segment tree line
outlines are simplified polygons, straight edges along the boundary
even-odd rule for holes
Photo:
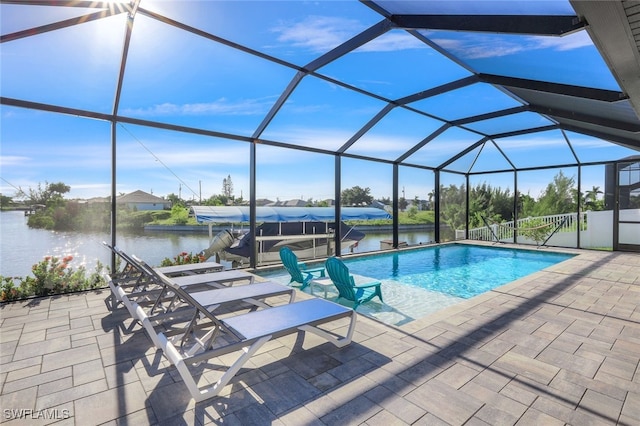
[[[518,193],[516,207],[519,218],[534,217],[577,212],[579,205],[582,210],[600,211],[605,209],[605,204],[600,187],[594,186],[584,193],[578,192],[575,183],[575,178],[567,176],[561,171],[556,174],[537,199],[528,194]],[[485,182],[469,188],[469,225],[471,229],[484,226],[483,216],[489,223],[498,223],[514,220],[514,194],[508,188],[494,187]],[[441,211],[441,217],[452,229],[461,229],[465,225],[466,186],[449,185],[440,187]]]
[[[75,230],[108,231],[110,224],[110,207],[108,203],[87,204],[64,199],[64,195],[70,191],[70,187],[62,182],[52,183],[46,182],[23,193],[32,205],[39,204],[47,207],[37,211],[28,218],[29,227],[62,230]],[[601,189],[596,186],[582,194],[577,191],[574,177],[565,176],[560,170],[536,200],[528,194],[517,193],[517,211],[520,218],[577,212],[579,203],[584,210],[601,210],[605,208]],[[513,220],[514,194],[507,188],[495,187],[485,182],[469,188],[470,228],[485,226],[482,217],[493,223]],[[440,210],[441,220],[452,229],[461,229],[465,226],[467,188],[463,185],[440,186]],[[166,197],[174,205],[171,212],[154,211],[130,212],[123,208],[118,209],[118,226],[135,228],[160,218],[176,217],[176,223],[187,222],[188,202],[173,193]],[[343,206],[370,206],[375,200],[369,187],[356,186],[342,190],[341,201]],[[222,192],[203,201],[203,205],[238,205],[243,203],[243,198],[233,196],[233,182],[229,176],[223,180]],[[435,193],[429,192],[427,203],[415,196],[407,213],[410,218],[415,216],[416,210],[433,210],[435,204],[431,202]],[[399,200],[399,210],[404,211],[410,203],[402,196]],[[308,206],[326,205],[326,201],[316,201],[308,199]],[[391,198],[378,198],[379,203],[391,205]],[[3,206],[12,200],[3,199]]]

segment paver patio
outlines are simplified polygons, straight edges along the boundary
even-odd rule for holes
[[[0,371],[2,422],[8,424],[210,424],[343,425],[347,424],[388,425],[416,424],[489,425],[535,424],[557,425],[640,424],[640,310],[640,257],[634,253],[579,251],[572,259],[396,329],[360,315],[353,343],[340,349],[315,336],[294,335],[271,341],[256,354],[219,396],[196,405],[175,370],[153,347],[141,328],[129,319],[125,308],[110,311],[105,301],[110,292],[104,290],[4,304],[0,310]],[[215,380],[211,371],[204,369],[201,380]],[[299,298],[312,297],[300,292]]]

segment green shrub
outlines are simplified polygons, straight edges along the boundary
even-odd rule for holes
[[[153,221],[153,212],[146,210],[144,211],[122,212],[118,212],[118,216],[117,219],[118,223],[117,225],[118,229],[135,229],[139,230],[144,228],[144,225]]]
[[[8,277],[0,276],[0,301],[4,302],[26,298],[28,292],[26,288],[27,284],[23,281],[16,287],[13,277]]]
[[[55,228],[55,221],[53,217],[43,210],[35,213],[29,216],[27,223],[29,227],[43,229],[51,230]]]
[[[188,264],[199,263],[205,262],[206,259],[200,254],[196,254],[184,252],[181,252],[176,256],[172,259],[168,258],[163,259],[160,266],[171,266]]]
[[[174,224],[183,225],[187,223],[189,219],[189,209],[178,205],[174,205],[171,210],[171,217],[174,223]]]
[[[551,226],[539,218],[531,218],[521,224],[522,228],[518,228],[518,233],[523,236],[531,239],[535,241],[537,245],[544,241],[553,229]]]
[[[66,256],[61,259],[53,256],[47,256],[40,262],[32,266],[33,277],[8,277],[0,276],[0,301],[5,302],[35,296],[44,296],[104,287],[106,284],[102,278],[103,264],[97,261],[96,270],[88,276],[86,269],[82,266],[75,270],[68,265],[73,260],[73,256]]]
[[[161,211],[154,211],[151,215],[153,219],[154,222],[156,222],[168,219],[172,216],[172,211],[163,210]]]

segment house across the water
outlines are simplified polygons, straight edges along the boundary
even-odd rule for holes
[[[171,201],[153,195],[140,190],[139,190],[123,195],[116,198],[116,202],[119,206],[125,204],[128,209],[141,211],[142,210],[167,210],[171,209]]]

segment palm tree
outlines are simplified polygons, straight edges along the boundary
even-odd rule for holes
[[[427,195],[428,195],[428,201],[429,207],[432,211],[433,209],[433,204],[432,202],[435,195],[435,190],[431,190]]]
[[[585,208],[588,210],[600,210],[600,204],[598,201],[598,195],[604,193],[601,191],[599,186],[593,186],[592,189],[586,192],[584,199]]]

